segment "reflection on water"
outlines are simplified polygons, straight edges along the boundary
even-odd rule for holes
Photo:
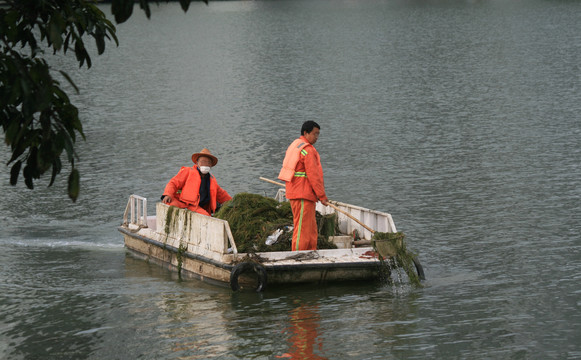
[[[288,352],[276,357],[279,358],[304,359],[327,359],[326,357],[319,355],[323,350],[322,340],[319,336],[318,329],[320,325],[320,316],[318,311],[318,307],[315,303],[313,305],[301,303],[300,299],[293,301],[297,307],[289,312],[290,324],[286,331],[291,335],[288,340],[290,348]]]

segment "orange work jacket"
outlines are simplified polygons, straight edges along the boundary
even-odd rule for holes
[[[198,206],[200,199],[199,189],[201,182],[201,176],[196,165],[192,167],[182,167],[176,176],[171,179],[166,186],[163,195],[167,195],[189,205]],[[218,203],[223,203],[230,200],[231,196],[219,186],[213,175],[210,174],[210,194],[209,209],[210,214],[214,213]],[[177,193],[179,189],[182,193]]]
[[[328,201],[325,191],[324,186],[323,170],[320,161],[320,157],[314,146],[308,142],[304,135],[295,140],[288,148],[283,163],[283,167],[279,175],[279,179],[284,180],[286,185],[286,197],[289,199],[305,199],[315,202],[318,200]],[[294,164],[292,177],[288,180],[288,169]]]

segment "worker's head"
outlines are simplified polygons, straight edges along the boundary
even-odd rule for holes
[[[301,135],[305,137],[310,144],[315,144],[319,136],[320,132],[320,125],[313,121],[307,121],[303,123],[301,130]]]
[[[199,166],[207,166],[211,167],[214,166],[212,159],[206,156],[199,156],[197,162],[195,163]]]
[[[208,149],[204,148],[198,153],[192,154],[192,160],[200,169],[201,173],[208,173],[211,167],[215,166],[219,160],[214,156],[212,155]]]

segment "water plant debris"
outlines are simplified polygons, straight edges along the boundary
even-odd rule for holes
[[[403,269],[407,275],[411,284],[420,286],[420,276],[419,272],[414,261],[416,255],[407,249],[404,241],[405,235],[403,232],[388,233],[382,232],[375,232],[372,238],[373,249],[379,254],[379,258],[381,265],[381,274],[387,282],[391,282],[391,270],[399,268]]]
[[[216,212],[215,217],[228,221],[239,252],[246,253],[280,251],[291,251],[293,219],[291,207],[289,202],[279,202],[272,198],[250,193],[239,193],[226,203]],[[337,221],[336,214],[324,215],[316,213],[319,232],[317,249],[328,249],[337,247],[328,238],[335,235],[337,227]],[[267,237],[278,231],[280,233],[275,243],[271,245],[266,244]]]

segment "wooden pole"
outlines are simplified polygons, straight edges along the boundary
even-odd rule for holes
[[[259,177],[259,179],[270,183],[284,187],[287,186],[283,183],[282,183],[272,180],[271,180],[263,177]]]
[[[335,205],[331,203],[330,199],[327,204],[332,207],[335,210],[343,214],[351,219],[369,231],[373,234],[376,232],[370,228],[359,220],[347,212],[339,208]],[[259,177],[259,179],[273,184],[285,187],[285,184],[267,178],[261,177]]]
[[[356,222],[357,223],[373,234],[375,233],[375,231],[347,212],[341,209],[329,201],[328,203],[329,205],[330,206],[337,211],[340,212]]]

